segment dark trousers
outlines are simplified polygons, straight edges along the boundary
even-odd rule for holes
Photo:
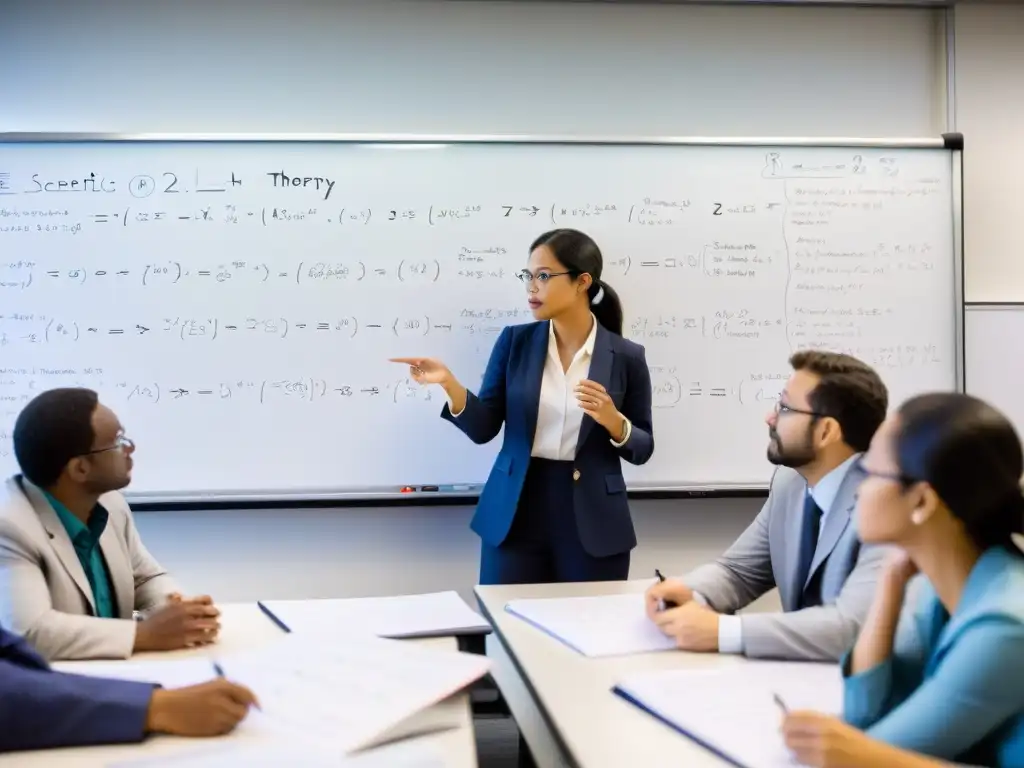
[[[573,496],[573,463],[532,458],[529,466],[511,530],[503,543],[496,548],[482,543],[481,553],[480,580],[481,585],[625,580],[629,577],[630,551],[604,557],[594,557],[587,553],[581,544],[576,524]]]

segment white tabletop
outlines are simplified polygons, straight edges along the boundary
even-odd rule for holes
[[[739,657],[671,651],[620,657],[588,658],[503,609],[509,601],[519,599],[636,593],[638,602],[650,581],[506,586],[478,586],[475,590],[486,617],[492,622],[498,642],[488,646],[488,653],[496,662],[492,674],[502,690],[539,767],[575,765],[585,768],[620,768],[624,766],[718,768],[729,764],[612,692],[614,685],[630,674],[656,669],[704,668],[747,663]]]
[[[60,768],[65,765],[80,768],[98,768],[117,762],[157,756],[183,750],[192,750],[205,745],[233,740],[248,742],[252,737],[236,733],[214,740],[189,739],[167,736],[153,736],[141,744],[22,752],[0,755],[0,768]],[[133,656],[133,660],[165,660],[229,654],[234,652],[262,647],[286,637],[285,633],[264,615],[256,604],[220,604],[222,627],[219,640],[216,644],[197,649],[160,653],[146,653]],[[446,722],[453,721],[459,724],[458,728],[416,738],[430,745],[440,755],[444,765],[460,768],[475,768],[477,764],[476,751],[469,697],[467,693],[461,693],[435,706],[428,714],[441,716]],[[453,637],[406,641],[438,648],[457,649],[457,643]],[[91,662],[59,662],[53,667],[66,671],[79,670]]]

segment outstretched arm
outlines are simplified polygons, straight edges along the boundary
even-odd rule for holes
[[[441,416],[461,429],[474,443],[481,444],[489,442],[500,432],[505,419],[506,387],[506,375],[512,340],[512,329],[506,326],[499,336],[491,353],[478,396],[457,384],[459,392],[448,392],[449,386],[445,386],[449,402],[444,406]],[[465,392],[464,406],[459,410],[459,402],[462,392]]]

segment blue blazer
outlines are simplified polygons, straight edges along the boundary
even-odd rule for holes
[[[583,417],[574,465],[579,474],[574,484],[574,503],[577,527],[584,550],[593,557],[603,557],[630,551],[637,543],[629,509],[620,459],[639,465],[648,461],[654,450],[652,426],[652,385],[643,347],[598,326],[588,378],[603,385],[622,414],[632,422],[630,439],[620,449],[611,444],[609,433],[588,416]],[[538,416],[541,384],[549,343],[549,322],[545,321],[506,327],[494,345],[478,396],[469,392],[465,410],[455,419],[446,404],[441,416],[453,423],[477,444],[488,443],[505,427],[504,440],[482,493],[471,526],[486,544],[499,547],[511,528],[530,461]]]
[[[0,627],[0,752],[135,742],[143,740],[148,710],[154,685],[135,682],[103,679],[56,672],[19,637]]]
[[[976,564],[964,585],[957,610],[950,617],[923,576],[918,578],[921,598],[905,605],[892,655],[880,664],[845,680],[845,718],[870,736],[893,745],[944,760],[991,766],[1024,766],[1024,557],[999,546],[987,550]],[[844,661],[844,674],[848,669],[848,659]]]

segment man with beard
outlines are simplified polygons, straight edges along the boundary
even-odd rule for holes
[[[22,472],[0,486],[0,624],[22,635],[44,659],[126,658],[136,651],[172,650],[215,641],[219,627],[218,612],[209,597],[182,599],[175,584],[142,544],[129,507],[119,490],[130,484],[134,443],[126,437],[117,416],[98,401],[97,393],[80,387],[47,390],[28,403],[17,419],[13,435],[14,451]]]
[[[755,520],[722,557],[681,579],[658,582],[645,595],[647,615],[684,650],[743,654],[753,658],[835,661],[851,648],[870,605],[885,554],[883,548],[861,545],[852,516],[858,487],[865,476],[858,459],[887,415],[887,389],[875,371],[852,356],[822,351],[800,351],[791,357],[792,374],[766,421],[769,429],[768,459],[777,466],[767,500]],[[732,615],[775,587],[779,589],[783,612]]]

